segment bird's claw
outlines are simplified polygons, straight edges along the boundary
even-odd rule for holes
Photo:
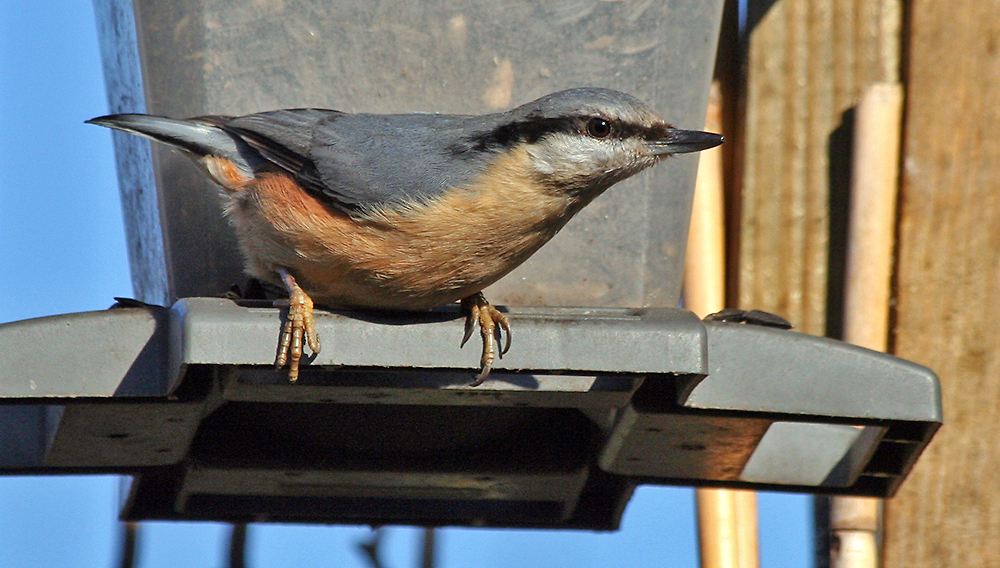
[[[462,300],[462,308],[467,312],[465,327],[465,331],[461,345],[462,347],[470,339],[476,326],[480,328],[483,344],[481,360],[481,371],[469,386],[477,386],[483,383],[488,376],[494,362],[497,357],[501,358],[509,350],[511,343],[511,330],[509,320],[506,316],[489,303],[481,293],[477,293]],[[496,339],[502,339],[502,335],[506,335],[504,347],[498,352],[496,348]]]
[[[287,318],[283,326],[275,365],[280,368],[289,362],[289,380],[294,383],[298,378],[300,361],[303,354],[303,338],[314,354],[320,352],[320,342],[315,330],[313,311],[313,301],[296,283],[290,286],[290,294]]]

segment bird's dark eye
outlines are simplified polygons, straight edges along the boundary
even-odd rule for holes
[[[611,134],[612,128],[610,121],[595,117],[590,119],[587,124],[587,130],[589,135],[595,138],[605,138]]]

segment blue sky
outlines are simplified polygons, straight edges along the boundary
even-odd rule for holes
[[[85,0],[49,1],[0,0],[0,185],[0,323],[49,315],[106,308],[115,296],[132,295],[109,131],[82,123],[107,111],[92,5]],[[646,566],[697,567],[693,491],[688,488],[640,488],[626,512],[623,530],[616,533],[458,529],[443,530],[438,541],[441,568]],[[110,567],[117,563],[119,479],[111,476],[73,477],[13,477],[0,477],[0,566],[47,567],[51,566]],[[366,566],[355,545],[369,537],[368,528],[300,525],[251,525],[249,566]],[[184,566],[191,568],[223,566],[228,526],[214,523],[145,523],[142,535],[139,568]],[[807,496],[760,494],[761,565],[766,568],[811,566],[811,500]],[[387,567],[416,566],[419,530],[401,527],[388,530],[383,544]]]

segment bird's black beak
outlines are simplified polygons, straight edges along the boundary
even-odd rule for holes
[[[725,142],[723,136],[718,134],[700,131],[693,131],[668,128],[665,132],[665,136],[648,144],[655,155],[697,152],[715,147]]]

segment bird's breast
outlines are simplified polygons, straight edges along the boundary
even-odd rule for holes
[[[576,211],[571,198],[538,182],[526,151],[516,150],[499,157],[466,187],[454,188],[429,201],[380,211],[366,219],[357,219],[325,204],[299,188],[288,174],[266,174],[232,197],[228,212],[247,260],[248,273],[272,281],[276,265],[289,268],[309,295],[321,304],[400,309],[423,309],[450,303],[479,291],[513,270],[554,235]]]

